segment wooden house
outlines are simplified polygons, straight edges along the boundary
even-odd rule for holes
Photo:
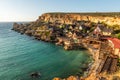
[[[99,35],[106,36],[110,36],[112,32],[112,30],[101,24],[98,24],[94,31],[93,32],[94,34]]]
[[[108,42],[109,42],[109,46],[111,46],[113,50],[113,54],[118,56],[120,59],[120,40],[116,38],[107,38]]]

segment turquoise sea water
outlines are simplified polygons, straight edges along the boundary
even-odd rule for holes
[[[65,51],[62,47],[54,45],[54,44],[35,40],[34,38],[24,35],[20,35],[20,34],[11,30],[13,23],[0,23],[0,80],[52,80],[52,78],[57,77],[63,77],[61,78],[67,77],[71,75],[76,75],[80,70],[81,72],[81,67],[83,67],[86,62],[90,60],[89,56],[86,51]],[[32,78],[30,77],[30,73],[35,72],[37,72],[36,71],[41,73],[41,78]]]

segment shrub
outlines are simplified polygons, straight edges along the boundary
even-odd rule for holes
[[[120,66],[120,57],[118,60],[118,66]]]
[[[120,33],[116,34],[115,35],[119,40],[120,38]]]
[[[118,24],[111,26],[115,29],[113,30],[119,30],[120,29],[120,25],[116,25]]]

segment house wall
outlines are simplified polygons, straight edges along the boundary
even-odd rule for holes
[[[113,48],[114,52],[113,54],[118,56],[120,59],[120,48],[114,48],[114,45],[111,40],[107,40],[109,41],[109,46],[111,46]]]
[[[120,59],[120,50],[118,55],[119,57]]]
[[[113,49],[114,47],[114,43],[113,45],[112,41],[108,40],[109,42],[109,47],[110,45]]]
[[[118,56],[120,59],[120,48],[115,48],[114,51],[115,53],[114,54]]]
[[[109,32],[103,32],[102,34],[106,36],[110,36],[112,34]]]
[[[120,48],[119,50],[118,56],[120,59]]]
[[[120,49],[119,48],[115,48],[114,51],[114,55],[120,56],[119,55],[119,51]]]

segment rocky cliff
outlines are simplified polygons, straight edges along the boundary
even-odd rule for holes
[[[120,14],[118,13],[44,13],[46,14],[42,14],[39,18],[38,20],[42,20],[48,22],[56,22],[68,24],[72,24],[76,21],[78,21],[85,20],[86,22],[86,20],[89,21],[97,23],[98,22],[103,22],[107,24],[112,26],[113,25],[120,25]]]

